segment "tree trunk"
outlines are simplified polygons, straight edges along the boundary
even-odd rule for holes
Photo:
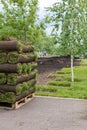
[[[74,70],[73,65],[74,59],[72,54],[71,57],[71,81],[74,82]]]

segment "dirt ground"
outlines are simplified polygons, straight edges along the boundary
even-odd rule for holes
[[[42,57],[44,58],[39,58],[38,61],[38,72],[37,81],[37,85],[47,85],[48,82],[52,80],[52,78],[49,78],[49,74],[54,73],[58,70],[62,69],[64,67],[70,67],[70,58],[68,57]],[[74,65],[79,65],[79,63],[80,61],[76,59],[75,61],[74,59]]]
[[[52,78],[49,78],[49,74],[54,73],[55,73],[56,70],[54,69],[55,70],[43,71],[43,72],[38,74],[37,81],[37,85],[47,85],[48,82],[52,80]]]

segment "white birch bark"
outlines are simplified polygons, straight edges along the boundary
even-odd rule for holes
[[[74,82],[74,70],[73,63],[74,59],[72,55],[71,56],[71,81]]]

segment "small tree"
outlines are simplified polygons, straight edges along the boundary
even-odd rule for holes
[[[49,15],[45,18],[48,20],[49,18],[51,23],[52,21],[53,27],[53,32],[56,36],[58,40],[58,43],[62,49],[63,54],[69,54],[71,57],[71,66],[72,78],[72,82],[74,81],[74,77],[73,64],[74,56],[78,54],[83,54],[85,51],[87,38],[86,34],[87,36],[87,1],[85,0],[63,0],[60,2],[55,3],[52,7],[51,7],[47,9]]]

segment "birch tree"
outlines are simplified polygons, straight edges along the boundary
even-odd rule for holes
[[[58,3],[53,4],[53,6],[48,8],[47,11],[48,16],[47,14],[46,20],[51,22],[53,26],[53,34],[55,34],[57,38],[58,43],[60,46],[63,53],[64,54],[69,54],[71,57],[71,66],[72,82],[74,82],[74,78],[73,63],[75,55],[80,54],[86,53],[85,52],[85,51],[87,44],[87,1],[85,0],[63,0],[60,2],[56,2]]]

